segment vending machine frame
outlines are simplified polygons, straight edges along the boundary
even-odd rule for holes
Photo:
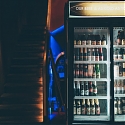
[[[80,2],[82,4],[87,2],[89,5],[89,2],[92,3],[96,2],[94,1],[70,1],[65,4],[64,15],[64,22],[66,41],[67,46],[66,53],[66,65],[67,69],[66,72],[67,90],[67,103],[66,107],[67,111],[67,124],[121,124],[119,123],[124,124],[124,122],[123,121],[115,122],[114,117],[114,69],[113,64],[114,66],[113,57],[113,27],[125,27],[125,15],[124,13],[120,15],[115,14],[111,15],[113,13],[110,13],[106,15],[100,15],[103,13],[99,13],[96,15],[92,14],[88,15],[85,13],[81,13],[76,11],[75,10],[73,14],[77,13],[75,14],[77,15],[73,16],[70,9],[71,7],[70,3],[75,3],[74,5]],[[70,83],[73,83],[73,63],[74,59],[73,56],[74,48],[74,44],[72,44],[74,40],[74,27],[108,27],[110,34],[110,47],[109,51],[110,55],[110,68],[109,70],[111,71],[110,76],[110,86],[109,84],[110,90],[109,96],[110,100],[109,107],[108,107],[110,110],[110,120],[105,121],[101,120],[85,121],[73,121],[73,97],[74,99],[73,90],[73,84]],[[102,1],[109,4],[112,1]],[[114,1],[114,3],[116,3],[121,1]],[[98,2],[100,1],[95,1]]]

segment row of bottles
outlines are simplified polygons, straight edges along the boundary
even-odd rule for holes
[[[74,100],[74,115],[100,115],[100,109],[99,100],[97,99],[76,99],[78,100]]]
[[[125,80],[119,80],[115,79],[114,82],[114,93],[117,94],[124,94],[125,92]]]
[[[125,45],[125,39],[124,30],[118,30],[117,39],[116,39],[114,44],[117,45]]]
[[[96,96],[97,94],[97,86],[96,81],[74,81],[74,96]]]
[[[114,65],[114,77],[125,77],[125,63],[119,62],[115,62]]]
[[[125,48],[114,48],[113,53],[113,59],[115,60],[119,60],[124,59],[125,61]]]
[[[88,34],[87,36],[84,34],[79,34],[78,36],[74,38],[74,45],[106,45],[106,38],[104,34],[102,37],[99,35],[94,35]]]
[[[101,48],[91,48],[93,49],[87,48],[74,48],[74,60],[77,61],[103,61],[104,58],[103,53],[103,49]]]
[[[123,98],[119,98],[121,97],[117,98],[114,98],[114,114],[117,115],[121,115],[125,114],[125,97]]]
[[[99,64],[95,64],[91,65],[87,64],[74,64],[74,78],[100,78],[100,69]]]

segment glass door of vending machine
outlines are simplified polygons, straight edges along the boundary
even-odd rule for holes
[[[110,121],[110,80],[111,82],[110,75],[110,29],[107,27],[74,27],[74,59],[73,63],[74,67],[74,74],[73,83],[74,89],[73,114],[73,118],[74,122],[77,121]],[[121,94],[117,97],[119,97],[123,96],[123,94]],[[123,76],[119,78],[123,79]]]
[[[125,122],[125,27],[113,27],[113,52],[114,68],[114,121],[118,121]]]

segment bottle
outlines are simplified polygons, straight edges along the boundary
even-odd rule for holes
[[[97,99],[95,99],[95,113],[96,115],[100,115],[100,109],[99,100]]]
[[[118,63],[114,63],[114,77],[119,77],[119,67]]]
[[[103,61],[103,53],[102,48],[99,48],[99,60],[102,61]]]
[[[91,35],[89,33],[87,37],[86,45],[91,45]]]
[[[79,77],[81,78],[85,77],[84,76],[83,64],[79,64]]]
[[[95,106],[94,99],[91,99],[90,112],[91,115],[95,115]]]
[[[114,114],[117,115],[118,113],[118,107],[117,98],[114,98]]]
[[[121,76],[122,78],[123,74],[123,66],[121,62],[119,62],[119,76]]]
[[[76,36],[74,36],[74,45],[76,45]]]
[[[89,95],[92,96],[93,96],[93,90],[92,81],[89,81]]]
[[[86,61],[87,61],[88,57],[87,56],[87,48],[83,48],[83,60]]]
[[[81,114],[84,115],[86,114],[86,108],[85,99],[83,99],[82,102],[81,110]]]
[[[125,63],[124,62],[122,68],[123,66],[123,71],[122,76],[124,76],[125,78]]]
[[[76,87],[76,96],[80,96],[80,85],[79,81],[75,81],[77,82]]]
[[[79,55],[80,56],[79,59],[81,62],[83,59],[83,48],[78,49],[80,50]]]
[[[93,65],[89,64],[88,67],[88,78],[92,78],[93,69]]]
[[[95,49],[93,47],[92,52],[91,61],[95,61]]]
[[[95,35],[92,35],[91,38],[91,45],[96,45],[96,42]]]
[[[122,115],[122,104],[120,96],[118,99],[118,115]]]
[[[86,45],[86,37],[84,33],[82,36],[82,42],[81,40],[82,44],[81,42],[82,45]]]
[[[75,64],[75,77],[78,78],[79,78],[79,64]]]
[[[77,103],[77,115],[81,115],[81,107],[80,100],[78,100]]]
[[[124,84],[123,80],[120,80],[120,93],[123,94],[124,94]]]
[[[87,54],[87,60],[90,61],[91,61],[91,49],[88,48],[87,51],[88,49]]]
[[[93,71],[92,78],[96,78],[96,72],[95,65],[93,65]]]
[[[90,115],[90,103],[89,99],[86,99],[86,115]]]
[[[120,94],[120,80],[117,80],[117,94]]]
[[[106,45],[106,40],[105,35],[102,36],[101,45]]]
[[[97,88],[96,81],[93,81],[93,96],[96,96],[97,94]]]
[[[95,61],[99,61],[99,53],[98,48],[94,49],[96,50],[95,53]]]
[[[80,95],[83,96],[84,96],[84,81],[80,81]]]
[[[117,80],[115,78],[114,83],[114,94],[117,94]]]
[[[88,78],[88,68],[85,68],[84,71],[84,78]]]
[[[74,78],[76,78],[76,65],[74,63],[73,67],[74,71]]]
[[[125,116],[125,96],[122,100],[122,112]]]
[[[118,59],[118,52],[116,48],[114,48],[113,51],[113,59],[116,60]]]
[[[74,96],[76,96],[76,87],[77,83],[78,82],[74,81]]]
[[[121,35],[120,34],[121,30],[119,30],[118,33],[116,43],[116,45],[120,45],[121,43]]]
[[[122,59],[124,59],[125,61],[125,48],[123,48]]]
[[[122,52],[120,48],[118,48],[118,60],[121,60],[122,58]]]
[[[75,50],[75,61],[79,61],[79,56],[80,58],[79,53],[79,48],[74,48]]]
[[[85,91],[84,95],[86,96],[89,96],[89,90],[88,85],[88,81],[85,81],[85,88],[84,93]]]
[[[81,45],[81,35],[79,34],[77,38],[76,44],[79,45]]]
[[[101,45],[101,39],[100,35],[97,35],[96,38],[96,45]]]
[[[76,115],[76,100],[74,98],[74,115]]]
[[[100,78],[100,69],[97,69],[96,72],[96,78]]]
[[[82,61],[83,59],[83,48],[79,48],[79,52],[80,50],[79,55],[79,60]]]
[[[125,45],[125,35],[123,35],[122,38],[121,43],[122,41],[122,45]],[[124,33],[123,32],[123,34],[124,34]]]

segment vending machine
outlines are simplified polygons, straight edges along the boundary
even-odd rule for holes
[[[67,124],[112,124],[110,125],[118,124],[125,125],[125,2],[123,1],[68,1],[65,5],[65,19],[64,23],[66,40],[67,44],[66,59],[67,70],[66,68],[67,93],[67,103],[66,107],[67,111]]]

